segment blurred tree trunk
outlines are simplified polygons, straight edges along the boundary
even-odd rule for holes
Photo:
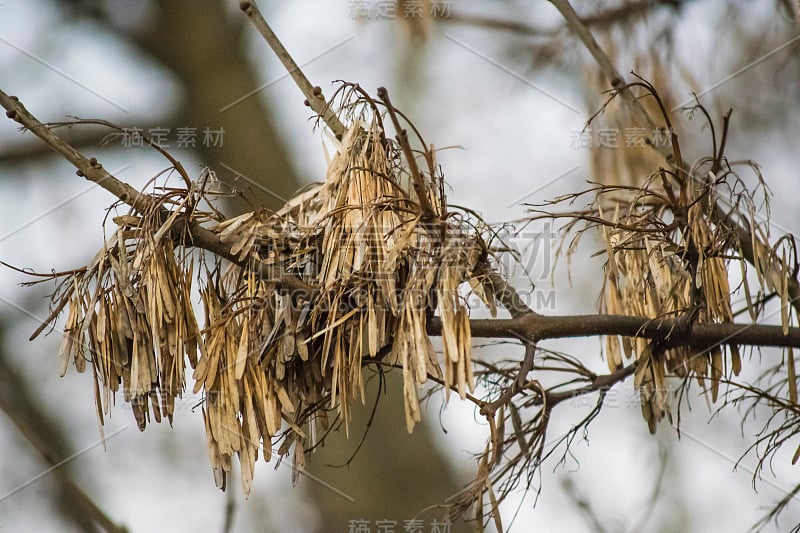
[[[348,531],[350,521],[369,520],[371,531],[378,531],[376,521],[394,521],[394,531],[404,531],[404,521],[413,519],[419,515],[426,525],[423,530],[428,532],[431,518],[442,518],[436,511],[420,514],[426,508],[440,503],[455,493],[465,480],[456,480],[440,450],[434,445],[430,417],[424,417],[411,435],[406,432],[405,423],[402,376],[397,371],[386,375],[386,394],[381,396],[375,417],[367,428],[379,386],[377,378],[366,386],[366,405],[354,405],[349,440],[345,439],[343,427],[310,457],[310,472],[335,490],[309,479],[304,480],[306,489],[314,498],[323,518],[319,531]],[[365,439],[360,449],[356,450],[363,436]]]
[[[260,84],[244,50],[243,33],[247,19],[236,12],[232,15],[222,0],[172,0],[155,3],[153,17],[143,33],[131,31],[129,35],[137,45],[154,59],[168,68],[177,76],[183,85],[184,97],[176,117],[176,126],[197,128],[198,156],[225,181],[230,182],[233,177],[230,167],[254,182],[250,184],[258,200],[268,208],[276,209],[295,193],[301,184],[292,165],[279,129],[275,124],[261,91],[232,104],[255,90]],[[213,130],[224,129],[222,146],[208,146],[200,141],[205,127]],[[296,105],[303,105],[299,97]]]
[[[0,319],[0,408],[28,443],[19,448],[37,452],[49,467],[59,463],[72,455],[66,434],[57,420],[47,414],[36,398],[35,389],[31,390],[25,377],[10,362],[3,342],[4,332],[7,326],[4,315]],[[69,464],[63,464],[50,475],[50,482],[54,479],[52,497],[55,503],[55,511],[61,515],[76,527],[88,532],[99,532],[103,530],[91,519],[91,513],[84,507],[87,503],[79,494],[69,489],[72,485],[69,479]]]

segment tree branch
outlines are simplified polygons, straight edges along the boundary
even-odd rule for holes
[[[532,310],[524,301],[514,287],[509,284],[507,280],[495,272],[489,271],[488,265],[486,265],[487,275],[495,293],[495,299],[502,305],[503,305],[513,318],[518,319],[528,315],[534,315],[539,316],[539,314]]]
[[[596,335],[618,335],[653,339],[668,345],[685,345],[708,347],[720,344],[733,344],[800,347],[800,328],[790,328],[788,335],[783,334],[780,326],[729,324],[695,324],[689,332],[685,332],[686,322],[679,319],[667,319],[657,320],[639,317],[604,315],[550,316],[539,315],[528,308],[511,286],[497,274],[489,273],[498,301],[508,309],[513,318],[508,320],[471,320],[472,334],[477,337],[522,338],[533,340]],[[103,187],[123,202],[142,212],[161,211],[165,221],[169,213],[155,197],[141,192],[110,174],[94,158],[88,159],[28,112],[20,101],[0,90],[0,103],[7,111],[7,116],[31,131],[76,167],[81,175]],[[211,252],[242,266],[253,268],[230,251],[230,245],[223,243],[215,233],[184,217],[179,217],[172,231],[185,232],[191,245]],[[255,266],[259,274],[278,283],[284,288],[311,297],[316,289],[296,277],[285,273],[275,266],[263,264]],[[439,335],[442,324],[434,317],[429,326],[431,333]]]
[[[533,26],[521,21],[458,12],[454,12],[450,16],[438,18],[437,22],[453,24],[461,24],[480,27],[484,29],[495,30],[514,33],[525,36],[554,38],[563,28],[550,28]],[[681,0],[641,0],[637,2],[627,2],[623,5],[601,10],[589,16],[579,17],[580,21],[588,27],[604,27],[629,22],[632,18],[645,15],[650,11],[661,7],[678,8],[685,2]]]
[[[270,27],[254,2],[239,2],[240,9],[247,15],[266,41],[297,85],[306,97],[306,102],[323,120],[335,136],[342,138],[345,132],[345,127],[333,111],[322,94],[321,88],[313,86]]]
[[[665,347],[688,346],[703,350],[722,345],[742,345],[788,347],[800,347],[800,327],[791,327],[785,336],[781,326],[727,323],[714,324],[696,323],[687,329],[688,322],[683,317],[658,319],[620,315],[562,315],[548,316],[532,313],[509,319],[470,319],[472,337],[525,339],[534,342],[548,339],[611,335],[644,338],[658,342]],[[442,327],[441,321],[437,316],[428,321],[428,332],[433,335],[440,335]]]
[[[549,405],[553,406],[557,405],[563,401],[583,395],[599,391],[607,390],[626,379],[635,372],[638,362],[634,362],[611,373],[598,375],[588,384],[582,387],[561,392],[547,392],[545,401]]]
[[[143,213],[154,212],[165,222],[171,213],[159,203],[158,198],[141,192],[110,174],[95,158],[87,158],[30,113],[18,99],[0,90],[0,105],[7,110],[6,116],[32,132],[44,142],[78,169],[78,175],[86,178],[104,188],[124,203]],[[239,259],[231,250],[231,246],[222,242],[218,235],[187,217],[182,216],[177,218],[171,229],[171,233],[187,237],[192,246],[210,251],[223,258],[247,268],[254,268],[248,261]],[[278,282],[284,288],[310,296],[315,292],[313,288],[298,278],[282,272],[279,267],[262,263],[254,267],[262,277]]]

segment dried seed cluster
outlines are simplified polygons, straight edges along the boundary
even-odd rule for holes
[[[687,210],[686,225],[671,233],[662,219],[665,212],[644,199],[647,193],[628,202],[618,202],[613,212],[606,214],[608,223],[602,230],[608,258],[605,271],[605,283],[601,303],[607,313],[656,318],[686,314],[699,323],[708,322],[732,322],[731,297],[725,255],[730,248],[730,242],[723,228],[712,228],[708,222],[709,217],[696,197],[691,198],[692,207]],[[607,336],[606,341],[606,357],[611,371],[621,368],[623,353],[627,359],[635,355],[639,362],[633,383],[641,392],[643,416],[653,432],[657,422],[669,411],[666,375],[686,376],[693,372],[701,387],[705,388],[705,378],[710,377],[711,400],[716,401],[720,379],[728,373],[721,346],[699,350],[686,346],[661,349],[645,339],[638,338]],[[731,346],[731,369],[736,375],[741,370],[741,363],[738,348]],[[701,187],[691,188],[701,195]],[[665,231],[652,231],[658,227]]]
[[[647,81],[638,85],[649,90],[638,101],[658,122],[651,125],[650,144],[666,140],[670,155],[665,161],[663,150],[646,150],[632,142],[610,149],[595,144],[592,149],[593,172],[603,184],[596,189],[598,196],[593,208],[575,217],[600,226],[607,259],[600,305],[602,312],[657,318],[678,316],[686,318],[686,332],[693,323],[732,323],[735,313],[731,302],[740,288],[745,296],[744,306],[754,322],[763,317],[764,303],[771,293],[780,296],[782,324],[785,330],[791,322],[790,309],[795,303],[790,288],[796,271],[794,243],[782,238],[773,248],[769,244],[769,206],[766,191],[760,207],[755,196],[758,189],[745,186],[737,173],[742,166],[752,171],[763,187],[759,170],[750,162],[729,163],[724,156],[729,118],[724,119],[722,137],[712,156],[697,159],[693,165],[684,164],[674,118],[664,110],[678,108],[673,93],[659,94]],[[660,418],[670,413],[667,376],[695,376],[702,390],[709,390],[712,402],[718,399],[720,383],[741,370],[741,356],[735,344],[727,347],[730,357],[724,357],[723,346],[665,347],[641,339],[605,337],[605,351],[610,370],[621,368],[624,356],[638,358],[634,384],[642,396],[642,414],[652,432]],[[612,128],[631,123],[622,103],[609,100],[599,121],[607,122]],[[787,360],[790,399],[796,402],[794,360],[790,349]],[[657,61],[651,79],[662,80],[665,71]],[[754,265],[754,275],[748,275],[747,261]],[[730,287],[741,271],[738,287]],[[708,112],[698,107],[696,111],[708,118]],[[751,231],[744,237],[737,227]],[[716,145],[714,124],[709,124]],[[678,337],[685,332],[674,331],[671,335]],[[759,287],[751,291],[753,280]]]
[[[191,365],[197,364],[199,332],[190,300],[192,264],[178,266],[170,239],[155,240],[141,228],[127,227],[129,223],[139,224],[142,219],[131,215],[116,218],[122,225],[88,267],[70,277],[61,286],[69,308],[60,355],[60,368],[63,376],[72,360],[78,372],[83,372],[88,361],[96,378],[96,399],[100,416],[107,414],[114,393],[122,389],[125,401],[131,402],[134,415],[140,428],[144,428],[151,409],[155,420],[159,422],[163,414],[172,422],[176,398],[184,389],[184,354],[188,355]]]
[[[642,186],[633,187],[608,185],[600,188],[593,220],[600,225],[607,259],[600,309],[609,313],[653,317],[684,316],[687,329],[694,323],[732,323],[735,313],[731,302],[739,288],[744,294],[744,306],[755,324],[764,315],[764,302],[773,294],[779,296],[782,326],[786,332],[793,319],[791,309],[795,302],[790,290],[796,267],[796,255],[793,240],[781,239],[773,248],[768,247],[769,210],[765,195],[763,209],[767,217],[758,217],[754,193],[731,194],[731,190],[745,190],[733,166],[723,162],[719,155],[715,158],[701,158],[687,173],[673,174],[660,168]],[[610,370],[621,367],[624,356],[638,359],[634,385],[641,392],[643,416],[652,432],[660,418],[670,414],[668,387],[665,381],[668,376],[694,376],[702,389],[709,391],[711,401],[716,403],[721,382],[740,372],[742,363],[738,347],[734,345],[663,347],[645,340],[622,337],[606,337],[606,355]],[[789,399],[796,403],[797,389],[793,353],[788,349],[786,361]],[[731,289],[729,269],[736,262],[742,274],[736,291]],[[755,276],[748,276],[746,257],[752,257]],[[732,229],[738,225],[748,228],[751,234],[744,236]],[[720,201],[732,202],[728,212],[719,211]]]
[[[433,376],[463,396],[473,389],[469,312],[459,288],[468,280],[484,298],[494,298],[490,286],[472,272],[485,260],[486,246],[473,228],[447,209],[440,175],[411,168],[416,162],[404,159],[396,141],[388,140],[379,117],[366,121],[354,120],[330,161],[326,182],[294,198],[277,213],[255,211],[227,220],[196,210],[203,191],[170,191],[165,197],[173,206],[172,215],[134,214],[114,218],[119,227],[90,265],[63,280],[55,296],[56,312],[70,303],[61,357],[63,372],[72,360],[78,370],[93,369],[100,421],[120,388],[131,405],[141,430],[149,419],[173,418],[176,398],[184,391],[186,360],[193,369],[194,393],[204,393],[203,409],[210,457],[217,485],[224,488],[234,455],[239,455],[244,491],[249,492],[259,450],[268,461],[278,441],[280,456],[294,448],[295,473],[303,472],[306,445],[313,446],[332,427],[327,415],[331,409],[347,428],[351,402],[364,399],[363,365],[370,360],[403,368],[407,428],[411,430],[420,417],[417,389]],[[178,218],[205,223],[238,260],[237,264],[193,256],[184,248]],[[437,310],[442,320],[443,357],[441,362],[426,331],[428,318]],[[265,272],[294,276],[309,289],[291,291]],[[191,299],[196,278],[205,322],[199,326]],[[429,169],[436,169],[432,149],[422,150]]]

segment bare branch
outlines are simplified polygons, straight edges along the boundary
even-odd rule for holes
[[[471,319],[470,326],[473,337],[529,339],[535,341],[548,339],[610,335],[644,338],[656,341],[665,347],[688,346],[701,350],[723,345],[742,345],[788,347],[800,347],[800,328],[792,327],[785,336],[782,327],[752,324],[722,323],[718,324],[700,323],[690,324],[684,317],[656,319],[623,315],[560,315],[548,316],[532,313],[517,318],[507,319]],[[441,334],[441,322],[437,317],[429,321],[429,332],[434,335]]]
[[[0,105],[7,110],[6,116],[20,124],[32,132],[54,150],[77,168],[79,175],[99,185],[127,204],[142,212],[146,212],[157,208],[157,201],[149,196],[141,193],[128,184],[121,181],[107,172],[95,158],[87,158],[59,136],[52,132],[50,127],[45,125],[32,115],[16,97],[10,96],[0,89]]]
[[[514,33],[527,36],[552,38],[560,32],[562,28],[550,28],[533,26],[517,20],[504,19],[487,16],[458,12],[437,20],[440,22],[475,26],[485,29]],[[678,8],[683,2],[680,0],[641,0],[637,2],[626,2],[624,5],[601,10],[588,16],[578,18],[586,27],[605,27],[615,24],[628,23],[630,19],[644,15],[650,11],[662,7]]]
[[[18,99],[0,90],[0,105],[7,110],[6,116],[32,132],[57,153],[61,155],[78,169],[77,174],[97,184],[107,190],[124,203],[143,213],[155,212],[165,221],[170,215],[169,211],[153,196],[140,192],[127,183],[120,180],[111,174],[94,158],[87,158],[30,113]],[[210,251],[234,263],[252,268],[248,261],[239,259],[231,250],[231,246],[222,242],[218,235],[186,217],[179,217],[170,231],[179,233],[186,232],[189,243],[193,246]],[[260,275],[267,279],[273,279],[285,288],[301,292],[307,295],[313,294],[314,289],[296,277],[284,273],[274,266],[262,263],[255,268]]]
[[[321,88],[317,86],[313,86],[270,27],[254,2],[245,2],[239,4],[240,8],[249,18],[267,42],[297,85],[306,97],[306,102],[316,113],[320,115],[333,134],[340,138],[345,134],[345,127],[333,111],[323,96]]]

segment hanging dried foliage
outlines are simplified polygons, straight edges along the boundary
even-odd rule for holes
[[[228,220],[197,208],[205,200],[204,179],[187,190],[166,189],[161,201],[173,207],[166,221],[155,212],[130,214],[113,218],[118,227],[90,265],[63,278],[55,297],[56,313],[69,303],[62,356],[62,374],[71,361],[81,373],[88,365],[93,371],[100,422],[120,389],[132,407],[140,430],[150,420],[173,419],[176,399],[184,391],[187,360],[196,393],[202,393],[209,454],[217,484],[224,488],[233,455],[239,456],[245,493],[250,490],[259,449],[267,461],[279,439],[281,456],[294,448],[296,473],[302,471],[305,445],[312,446],[329,428],[329,410],[348,424],[352,401],[364,401],[363,363],[375,359],[402,369],[407,430],[421,419],[417,392],[432,375],[464,397],[473,387],[469,314],[460,286],[470,281],[484,298],[493,298],[492,286],[476,274],[478,263],[485,264],[486,246],[473,225],[447,208],[442,177],[431,147],[422,146],[418,162],[402,129],[395,140],[388,138],[378,106],[355,86],[347,86],[341,109],[352,121],[329,162],[326,182],[297,196],[274,214],[259,209]],[[237,261],[225,264],[189,253],[174,230],[178,217],[202,223],[227,245]],[[438,356],[427,333],[427,321],[436,311],[442,319],[443,358]],[[191,299],[197,279],[204,320],[200,326]],[[275,274],[293,276],[302,288],[288,291]],[[388,114],[396,121],[395,110],[388,106]]]
[[[742,363],[737,345],[694,346],[681,341],[694,324],[732,323],[735,315],[732,301],[739,288],[745,297],[744,308],[755,323],[764,316],[764,302],[773,295],[778,296],[784,335],[793,321],[791,308],[798,312],[798,288],[795,279],[797,256],[793,239],[783,238],[770,247],[768,195],[756,165],[750,161],[731,163],[723,157],[729,124],[726,116],[721,139],[712,156],[699,158],[695,164],[685,167],[669,117],[664,114],[661,135],[670,138],[670,160],[658,162],[651,151],[643,152],[636,146],[621,147],[609,153],[595,171],[604,182],[587,191],[560,198],[549,204],[571,201],[587,193],[596,195],[588,210],[554,214],[535,206],[533,218],[565,217],[571,220],[566,227],[573,228],[580,222],[599,229],[606,262],[599,310],[605,314],[648,317],[654,320],[681,317],[685,325],[672,331],[664,343],[641,338],[605,336],[605,355],[611,373],[623,369],[624,359],[636,358],[634,386],[641,395],[642,414],[651,432],[655,432],[657,422],[665,416],[671,417],[670,393],[680,391],[691,375],[716,403],[721,383],[740,372]],[[642,183],[630,185],[614,178],[618,166],[634,169],[656,167]],[[738,174],[743,167],[753,171],[760,187],[749,191]],[[641,82],[658,109],[666,109],[651,85]],[[786,362],[790,395],[794,394],[794,360]],[[738,287],[731,288],[729,273],[735,263],[734,271],[741,274]],[[682,385],[673,388],[666,382],[671,375],[682,379]],[[763,199],[757,200],[758,189],[764,188]],[[583,234],[580,229],[571,250]],[[697,110],[708,118],[706,111],[698,106]],[[748,274],[748,262],[755,273]],[[711,123],[713,141],[717,138]],[[672,170],[665,168],[670,161]]]
[[[687,187],[685,219],[676,224],[665,221],[674,214],[648,186],[639,193],[627,195],[623,192],[615,192],[615,206],[609,214],[598,207],[603,224],[602,233],[608,256],[605,272],[605,281],[600,308],[607,313],[656,318],[680,316],[685,314],[698,323],[717,323],[732,322],[731,295],[725,258],[734,245],[729,231],[720,225],[712,227],[709,223],[708,203],[701,198],[713,193],[711,183],[697,184],[690,181]],[[711,401],[716,401],[721,377],[728,374],[723,367],[722,346],[699,350],[684,346],[665,349],[644,339],[632,339],[628,337],[606,337],[606,357],[611,372],[621,368],[625,357],[635,356],[639,360],[633,384],[642,394],[642,413],[652,433],[661,417],[669,414],[667,375],[685,376],[694,374],[702,388],[706,388],[705,378],[710,378]],[[730,370],[737,375],[741,367],[741,361],[737,348],[731,344]]]

